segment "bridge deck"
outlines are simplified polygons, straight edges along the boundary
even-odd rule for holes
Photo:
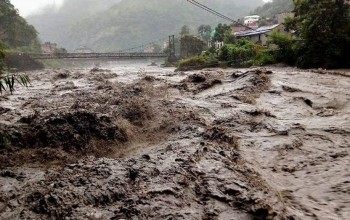
[[[59,53],[55,54],[28,54],[31,58],[36,59],[84,59],[103,58],[159,58],[166,57],[169,55],[162,53]]]

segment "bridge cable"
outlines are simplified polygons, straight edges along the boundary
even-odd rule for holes
[[[250,29],[253,29],[249,27],[240,23],[239,22],[232,19],[218,12],[213,9],[212,9],[205,5],[195,0],[188,0],[186,1],[200,8],[205,10],[206,11],[219,17],[231,22],[235,24],[238,24],[242,26]]]
[[[232,22],[237,22],[232,19],[212,9],[200,3],[195,0],[186,0],[190,3],[207,11],[219,17],[229,21]]]

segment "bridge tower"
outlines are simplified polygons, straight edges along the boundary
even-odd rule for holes
[[[175,53],[175,37],[176,36],[173,35],[169,36],[169,48],[168,61],[171,62],[175,62],[177,59]]]

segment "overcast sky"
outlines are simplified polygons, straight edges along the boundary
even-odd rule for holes
[[[13,5],[19,10],[20,14],[20,15],[24,16],[24,17],[36,12],[48,5],[57,4],[55,5],[59,5],[64,1],[62,0],[10,0]],[[264,0],[265,2],[270,0]]]
[[[61,4],[63,0],[10,0],[13,5],[17,8],[22,16],[27,16],[38,11],[44,7],[48,5],[57,4],[57,5]]]

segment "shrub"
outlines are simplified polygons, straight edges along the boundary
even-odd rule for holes
[[[219,59],[222,61],[226,61],[232,65],[235,66],[240,66],[244,64],[252,62],[258,53],[259,47],[258,49],[259,46],[246,39],[240,39],[234,44],[227,44],[222,47],[219,52]]]
[[[217,56],[217,52],[218,52],[216,48],[215,47],[211,47],[209,48],[205,51],[205,55],[208,56],[215,56],[216,57]]]
[[[232,31],[230,31],[226,33],[224,37],[224,43],[227,44],[235,44],[237,41],[237,39],[235,35],[230,32]]]
[[[177,70],[180,71],[184,71],[200,69],[208,67],[214,67],[218,65],[218,61],[214,56],[198,55],[200,56],[196,56],[192,57],[182,60],[179,62]]]
[[[254,65],[261,66],[268,65],[276,63],[275,57],[273,51],[267,50],[260,52],[256,57],[254,61]]]

